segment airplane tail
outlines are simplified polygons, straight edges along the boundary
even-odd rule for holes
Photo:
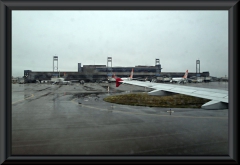
[[[188,75],[188,71],[187,69],[183,77],[184,78],[186,79]]]
[[[130,75],[130,81],[133,77],[133,67]]]

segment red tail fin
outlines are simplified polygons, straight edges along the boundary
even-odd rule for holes
[[[130,74],[130,79],[134,78],[133,77],[133,69],[132,67],[131,76]]]
[[[187,78],[188,74],[188,70],[187,69],[183,77],[183,78]]]
[[[120,78],[116,78],[116,87],[119,87],[121,83],[120,81],[124,81]]]

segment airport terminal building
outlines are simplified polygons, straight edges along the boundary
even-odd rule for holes
[[[181,77],[184,75],[185,71],[181,72],[161,72],[161,65],[149,66],[140,66],[140,65],[133,67],[109,67],[105,65],[83,65],[83,67],[82,68],[80,62],[78,65],[78,71],[63,71],[59,72],[55,71],[40,71],[24,70],[24,74],[25,82],[28,83],[33,83],[37,81],[37,80],[41,81],[44,80],[51,80],[51,78],[56,77],[60,77],[65,78],[66,81],[73,81],[71,80],[79,81],[83,80],[86,82],[96,82],[105,81],[114,74],[119,77],[129,77],[131,71],[134,70],[134,75],[133,73],[134,78],[139,78],[146,79],[150,81],[163,77]],[[209,72],[196,73],[197,72],[188,72],[188,77],[198,76],[199,77],[207,77],[209,76]]]
[[[166,79],[167,81],[171,79],[171,77],[181,77],[185,74],[185,70],[181,72],[162,72],[161,64],[159,59],[155,59],[155,65],[151,66],[139,65],[132,67],[121,67],[123,66],[113,67],[112,64],[112,57],[107,57],[107,65],[83,65],[83,67],[81,63],[78,63],[76,71],[59,71],[58,64],[58,56],[53,56],[53,71],[40,71],[24,70],[24,77],[25,83],[34,83],[37,81],[47,81],[52,79],[50,78],[63,78],[67,81],[72,81],[79,82],[82,80],[86,82],[95,82],[108,81],[110,77],[114,74],[119,77],[129,77],[133,68],[134,72],[133,77],[136,78],[151,81],[157,82],[157,80],[161,80]],[[208,71],[200,73],[200,62],[198,59],[196,62],[196,72],[188,72],[188,78],[193,77],[203,77],[201,78],[208,77],[210,75]]]

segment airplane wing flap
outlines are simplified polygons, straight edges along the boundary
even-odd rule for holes
[[[165,89],[158,88],[158,90],[160,90],[168,92],[183,94],[192,96],[197,97],[203,98],[211,100],[215,100],[216,98],[221,101],[224,102],[228,102],[228,96],[227,94],[217,93],[215,91],[215,93],[204,91],[199,91],[191,89],[181,89],[177,88]]]
[[[210,96],[223,98],[226,97],[226,94],[224,94],[216,92],[212,93],[213,92],[201,91],[195,91],[197,92],[193,92],[200,95],[205,95]]]
[[[178,87],[174,87],[176,88],[172,88],[171,91],[174,91],[178,93],[186,93],[184,92],[188,93],[192,93],[196,91],[197,90],[190,89],[186,89]]]
[[[226,102],[228,102],[228,98],[227,97],[217,96],[213,96],[205,94],[192,93],[184,92],[180,92],[174,91],[172,90],[171,92],[182,94],[183,94],[196,97],[203,98],[211,100],[216,100],[217,99],[219,101],[228,103]]]

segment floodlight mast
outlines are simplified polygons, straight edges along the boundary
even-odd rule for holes
[[[53,56],[53,72],[55,72],[56,71],[57,73],[58,69],[58,56]],[[57,63],[57,65],[54,64],[55,60]]]

